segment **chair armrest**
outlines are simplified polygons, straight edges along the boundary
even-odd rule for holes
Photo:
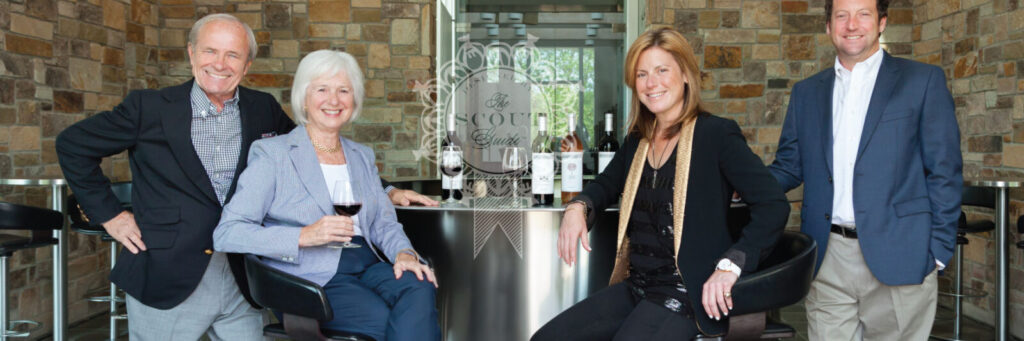
[[[321,321],[329,321],[333,319],[333,311],[330,306],[323,288],[315,283],[274,268],[260,261],[257,255],[247,254],[245,258],[245,269],[251,295],[257,304],[283,313],[312,318]]]
[[[732,289],[734,308],[730,315],[738,315],[760,312],[795,304],[805,297],[812,281],[817,249],[816,244],[812,239],[803,233],[787,231],[780,238],[770,258],[784,260],[773,264],[769,262],[763,263],[764,267],[751,274],[741,276]]]

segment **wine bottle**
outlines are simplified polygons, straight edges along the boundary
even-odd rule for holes
[[[532,159],[531,163],[532,181],[532,189],[533,197],[537,205],[553,205],[554,173],[554,157],[547,131],[547,119],[546,114],[540,113],[538,117],[538,135],[534,140],[532,146]]]
[[[444,162],[438,162],[442,169],[442,200],[462,200],[462,164],[461,160],[462,156],[459,152],[444,150],[446,146],[462,146],[455,132],[455,116],[453,112],[447,116],[447,133],[442,142],[442,160],[449,160],[453,158],[459,158],[458,167],[450,167],[446,168],[443,166]]]
[[[602,173],[613,157],[619,146],[613,130],[613,118],[614,114],[608,111],[605,115],[605,130],[604,135],[600,140],[598,151],[598,174]]]
[[[583,169],[583,143],[576,133],[576,116],[573,112],[568,115],[568,132],[562,139],[560,144],[561,156],[561,197],[562,203],[567,203],[582,191]]]

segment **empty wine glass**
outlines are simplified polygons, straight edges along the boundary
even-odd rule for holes
[[[502,165],[503,171],[511,176],[513,188],[512,190],[514,202],[518,207],[519,203],[518,195],[519,191],[518,186],[519,180],[525,171],[528,164],[527,159],[528,155],[524,148],[516,146],[510,146],[508,147],[504,147],[502,153]]]
[[[338,215],[351,217],[356,215],[360,210],[362,205],[361,202],[356,201],[349,181],[339,180],[334,183],[332,195],[332,203],[335,211]],[[346,241],[341,243],[336,242],[328,243],[326,247],[335,248],[360,248],[361,245]]]
[[[453,178],[459,175],[463,169],[463,153],[461,149],[458,145],[448,145],[442,147],[440,167],[441,172],[446,175]],[[457,202],[453,195],[446,200],[447,203]]]

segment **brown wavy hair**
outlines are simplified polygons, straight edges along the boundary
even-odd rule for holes
[[[687,81],[684,87],[683,96],[684,102],[682,115],[666,130],[669,137],[674,136],[679,133],[684,123],[696,118],[699,114],[705,111],[700,98],[701,78],[696,57],[691,46],[681,33],[670,27],[654,27],[641,34],[629,48],[626,58],[624,70],[625,83],[632,91],[632,95],[629,133],[636,133],[653,142],[656,124],[655,115],[640,101],[636,88],[637,65],[641,54],[652,47],[658,47],[670,53],[680,67]]]

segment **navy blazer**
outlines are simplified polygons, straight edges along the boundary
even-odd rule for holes
[[[169,309],[184,301],[196,288],[212,256],[205,251],[213,249],[212,232],[221,216],[221,207],[211,182],[192,144],[191,135],[192,112],[190,94],[193,80],[183,84],[162,89],[133,91],[113,110],[96,114],[65,129],[56,139],[56,149],[62,170],[81,207],[92,221],[106,222],[121,212],[121,207],[100,167],[101,159],[127,150],[133,179],[132,198],[134,214],[147,250],[135,255],[123,248],[109,278],[130,295],[146,305],[160,309]],[[263,136],[287,133],[295,126],[271,95],[242,87],[238,87],[242,139],[235,179],[246,166],[246,157],[251,142]],[[232,270],[243,294],[249,299],[242,260],[239,255],[228,255]],[[234,180],[227,197],[230,201],[235,187]]]
[[[938,67],[891,56],[885,51],[868,108],[854,168],[853,197],[858,240],[868,268],[879,281],[887,285],[919,284],[936,267],[935,260],[948,264],[953,253],[962,192],[962,165],[959,131],[952,100],[943,71]],[[796,84],[793,89],[775,160],[769,168],[786,191],[805,184],[801,213],[802,231],[810,235],[819,245],[818,268],[824,256],[830,232],[833,197],[832,98],[836,72],[830,68]]]

